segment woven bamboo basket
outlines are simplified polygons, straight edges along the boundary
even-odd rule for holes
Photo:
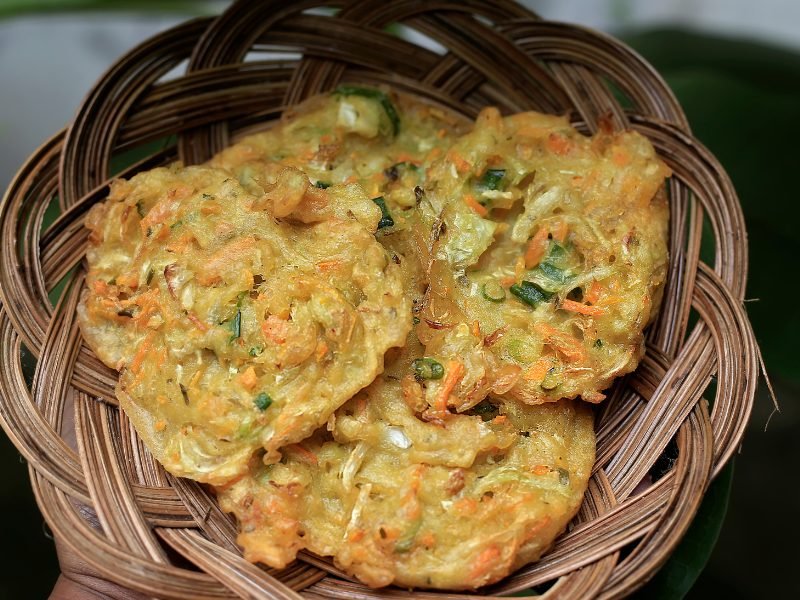
[[[521,570],[477,595],[502,595],[544,584],[546,598],[608,598],[625,596],[643,585],[662,565],[687,529],[709,484],[737,449],[749,417],[759,372],[759,351],[742,305],[747,269],[746,233],[740,206],[729,179],[714,157],[693,137],[681,108],[659,75],[640,56],[610,37],[575,26],[544,21],[510,0],[298,1],[237,2],[218,18],[189,21],[145,42],[114,64],[86,97],[73,122],[34,153],[13,181],[1,204],[0,418],[3,428],[30,465],[31,481],[41,512],[60,541],[104,577],[142,593],[160,598],[382,598],[386,597],[465,598],[462,594],[367,589],[335,568],[330,561],[307,553],[285,570],[262,569],[243,560],[235,542],[236,526],[202,485],[168,475],[151,457],[116,404],[113,389],[117,377],[83,345],[76,323],[76,306],[82,285],[87,234],[82,221],[89,206],[104,199],[115,164],[129,158],[121,177],[178,159],[187,164],[202,162],[243,134],[279,116],[284,108],[345,81],[385,85],[440,102],[471,118],[486,104],[508,112],[534,110],[567,115],[580,131],[593,132],[601,116],[646,135],[675,173],[667,185],[671,208],[670,267],[661,314],[648,331],[648,351],[637,372],[619,381],[597,413],[597,460],[584,503],[572,525],[540,562]],[[650,477],[654,465],[669,445],[676,458],[665,475]],[[713,261],[699,260],[704,221],[713,235]],[[26,378],[20,356],[26,351],[36,358],[35,373]],[[131,151],[150,148],[147,157],[130,166]],[[184,63],[185,75],[167,79],[164,75]],[[43,231],[45,213],[59,216]],[[48,294],[63,288],[54,306]]]

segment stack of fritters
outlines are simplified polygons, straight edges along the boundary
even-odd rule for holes
[[[442,108],[383,90],[346,86],[288,111],[280,123],[225,150],[203,166],[157,169],[114,184],[108,200],[90,211],[89,275],[79,314],[84,338],[102,360],[120,371],[117,398],[147,445],[169,472],[214,485],[222,507],[238,517],[246,558],[282,568],[303,548],[333,558],[338,566],[371,586],[398,585],[457,589],[482,587],[539,558],[578,510],[595,459],[592,410],[579,399],[598,403],[614,378],[634,369],[643,352],[642,331],[656,312],[666,268],[667,207],[662,189],[668,171],[642,136],[605,130],[588,139],[561,118],[531,113],[503,117],[493,108],[484,109],[474,126]]]

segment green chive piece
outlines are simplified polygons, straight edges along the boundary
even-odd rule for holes
[[[549,391],[554,389],[558,387],[561,383],[561,378],[556,372],[555,367],[551,367],[547,372],[545,376],[540,385],[543,390]]]
[[[489,169],[484,174],[477,186],[481,190],[497,190],[506,173],[505,169]]]
[[[483,284],[481,291],[483,297],[487,300],[497,303],[503,302],[506,297],[506,293],[503,287],[495,281],[491,281]]]
[[[273,402],[272,398],[265,392],[261,392],[253,400],[254,404],[259,410],[264,411],[270,406]]]
[[[329,188],[332,184],[330,182],[318,181],[315,183],[315,187],[321,189],[325,189]]]
[[[394,225],[394,221],[385,203],[385,199],[381,196],[371,199],[380,209],[382,215],[377,227],[379,229],[386,227],[390,227]]]
[[[602,340],[598,338],[594,343],[594,347],[597,348],[602,348],[603,344]]]
[[[415,359],[412,363],[412,368],[417,378],[422,379],[441,379],[444,374],[444,368],[437,360],[426,357]]]
[[[210,194],[204,193],[202,193],[202,198],[205,200],[209,200],[214,198],[214,196]]]
[[[182,220],[178,220],[170,225],[170,229],[174,229],[182,225],[183,223],[183,221]]]
[[[532,282],[526,281],[522,281],[519,285],[515,284],[510,287],[509,291],[521,301],[531,307],[535,307],[542,302],[549,300],[554,295]]]
[[[549,279],[559,283],[565,283],[568,277],[565,271],[553,265],[549,262],[542,262],[538,268],[541,273]]]
[[[499,411],[499,407],[488,400],[484,399],[476,405],[469,409],[466,414],[473,416],[480,416],[484,422],[490,421],[498,415]]]
[[[259,355],[263,352],[263,347],[259,346],[254,346],[249,349],[248,353],[250,357],[255,357]]]
[[[232,334],[229,341],[231,342],[240,337],[241,335],[241,311],[239,310],[234,317],[230,323],[230,327]]]
[[[143,218],[145,215],[144,207],[142,201],[140,200],[136,202],[136,206],[137,212],[140,218]]]
[[[416,325],[420,323],[421,322],[419,318],[415,316],[413,316],[412,320],[414,325]]]
[[[390,99],[384,92],[375,89],[346,85],[342,85],[336,88],[335,93],[346,96],[350,95],[368,98],[379,101],[391,124],[393,137],[398,134],[400,126],[400,117]]]

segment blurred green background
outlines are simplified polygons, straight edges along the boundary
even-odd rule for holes
[[[793,278],[800,255],[800,208],[791,178],[797,167],[796,141],[800,136],[800,123],[796,116],[800,91],[800,54],[771,44],[702,33],[683,28],[631,29],[614,31],[649,60],[665,78],[682,103],[697,137],[712,150],[728,171],[742,200],[750,238],[750,269],[747,307],[783,410],[763,430],[773,409],[762,384],[751,424],[734,467],[726,470],[713,486],[686,540],[664,570],[638,596],[644,598],[678,598],[688,592],[687,597],[766,598],[800,597],[800,585],[793,572],[797,550],[788,550],[800,532],[794,513],[798,506],[795,484],[790,474],[800,454],[800,415],[794,402],[800,395],[800,369],[789,342],[800,337],[800,313],[786,303],[798,295],[798,281]],[[35,31],[38,21],[64,17],[62,11],[68,8],[90,11],[101,6],[138,12],[118,15],[116,25],[100,20],[94,50],[103,64],[110,65],[120,52],[109,40],[118,26],[133,46],[139,33],[129,33],[126,23],[146,23],[154,31],[189,15],[224,9],[225,2],[120,2],[55,0],[38,2],[0,0],[0,47],[0,144],[5,171],[0,168],[0,190],[5,188],[14,170],[33,148],[18,148],[18,124],[7,117],[23,103],[34,119],[44,112],[40,99],[14,95],[16,87],[10,90],[3,66],[16,51],[24,28]],[[0,467],[6,478],[0,496],[6,552],[0,564],[0,598],[46,598],[58,573],[53,546],[30,491],[27,468],[8,439],[0,435]],[[58,72],[35,74],[42,93],[59,96]],[[611,24],[631,25],[625,17],[628,3],[612,2]],[[68,115],[99,73],[87,73],[85,82],[72,82],[81,92],[69,108]],[[36,8],[47,14],[21,20],[13,16]],[[533,3],[538,12],[549,17],[547,2]],[[55,61],[64,59],[55,47],[45,45]],[[76,24],[85,27],[92,13],[82,13]],[[142,17],[141,10],[157,10],[158,17]],[[39,135],[41,140],[61,125],[57,125]],[[64,27],[75,27],[75,16]]]

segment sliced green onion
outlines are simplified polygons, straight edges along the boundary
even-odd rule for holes
[[[515,284],[510,287],[509,291],[521,301],[531,307],[535,307],[542,302],[549,300],[554,295],[532,282],[526,281],[522,281],[519,285]]]
[[[264,411],[274,402],[269,395],[265,392],[261,392],[254,398],[253,403],[259,410]]]
[[[497,190],[506,172],[504,169],[489,169],[484,174],[477,186],[480,190]]]
[[[250,357],[255,357],[259,355],[263,352],[263,347],[259,346],[254,346],[249,349],[248,353]]]
[[[145,213],[143,204],[141,200],[140,200],[136,202],[136,207],[138,215],[142,218],[145,216]]]
[[[484,399],[465,413],[474,416],[480,416],[484,422],[490,421],[495,418],[499,412],[499,407],[488,400]]]
[[[230,323],[230,327],[232,334],[229,340],[231,342],[240,337],[241,335],[241,311],[239,310],[231,321]]]
[[[538,268],[542,274],[551,280],[560,283],[565,283],[568,278],[569,278],[565,271],[555,266],[549,262],[542,262]]]
[[[556,388],[560,385],[562,380],[560,376],[556,372],[555,367],[551,367],[546,374],[540,385],[542,389],[547,391],[552,390]]]
[[[315,187],[319,189],[326,189],[330,187],[331,183],[319,180],[315,183]]]
[[[412,363],[412,368],[417,378],[422,379],[441,379],[444,374],[444,368],[437,360],[426,357],[415,359]]]
[[[485,283],[484,283],[481,289],[482,296],[487,300],[497,303],[503,302],[506,297],[506,293],[503,287],[495,281],[490,281]]]
[[[358,86],[342,85],[336,88],[335,93],[346,96],[350,95],[359,96],[376,100],[380,103],[390,121],[392,128],[392,133],[395,137],[398,134],[400,126],[400,118],[394,106],[389,98],[384,92],[375,89],[358,87]]]
[[[394,225],[394,221],[385,203],[385,199],[381,196],[371,199],[380,209],[382,215],[377,228],[380,229],[386,227],[390,227]]]

